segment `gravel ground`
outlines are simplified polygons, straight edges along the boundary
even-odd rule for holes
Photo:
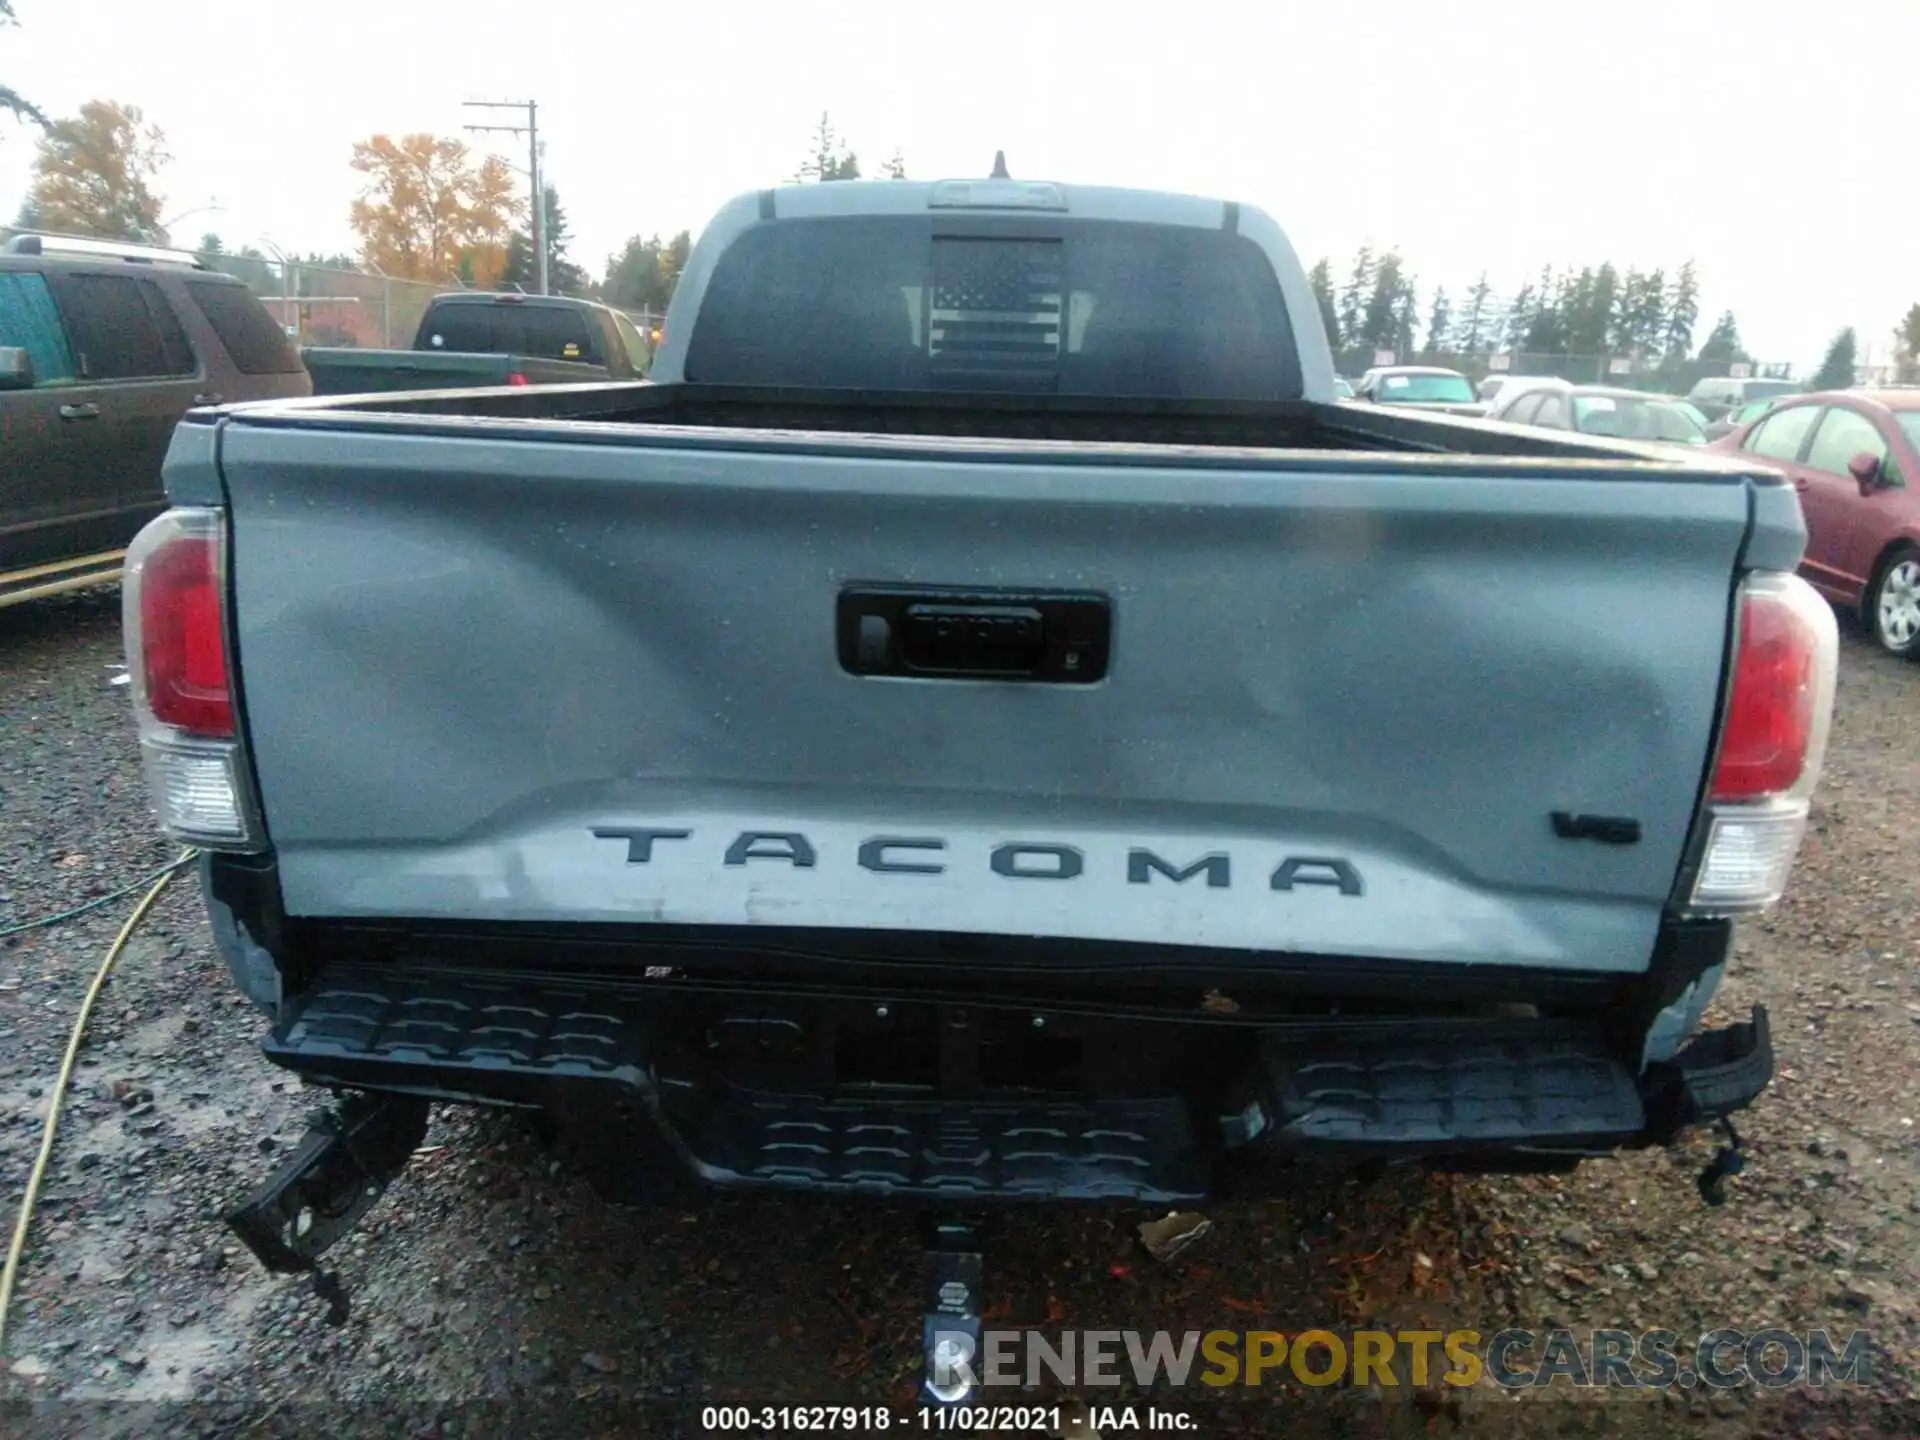
[[[95,1013],[14,1303],[0,1431],[56,1435],[676,1433],[674,1416],[702,1403],[909,1403],[919,1360],[920,1261],[910,1227],[889,1211],[843,1203],[724,1198],[695,1213],[631,1214],[604,1207],[518,1127],[498,1118],[438,1113],[424,1153],[334,1256],[353,1308],[340,1328],[303,1284],[266,1277],[217,1219],[298,1138],[313,1099],[257,1056],[258,1017],[238,1000],[209,940],[192,884],[178,884],[135,939]],[[1325,1325],[1668,1328],[1686,1337],[1716,1327],[1869,1330],[1875,1351],[1871,1386],[1830,1392],[1541,1392],[1368,1390],[1159,1391],[1152,1405],[1194,1413],[1203,1434],[1294,1434],[1920,1435],[1915,1118],[1920,1115],[1920,950],[1911,823],[1920,789],[1908,735],[1920,673],[1848,640],[1825,790],[1787,903],[1745,932],[1714,1019],[1725,1022],[1758,998],[1772,1007],[1781,1071],[1743,1125],[1750,1157],[1724,1209],[1702,1207],[1692,1181],[1711,1150],[1705,1138],[1549,1179],[1428,1179],[1370,1187],[1308,1179],[1286,1199],[1218,1208],[1212,1233],[1167,1265],[1140,1251],[1132,1212],[1025,1213],[1008,1217],[987,1251],[994,1322],[1063,1328],[1300,1329]],[[174,858],[148,818],[119,663],[117,593],[108,590],[0,611],[0,927],[97,898]],[[0,1184],[9,1231],[76,1004],[132,900],[0,943]],[[1144,1426],[1148,1396],[1085,1390],[1096,1403],[1134,1404]]]

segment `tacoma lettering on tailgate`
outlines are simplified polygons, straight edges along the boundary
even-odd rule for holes
[[[1012,880],[1072,881],[1086,873],[1087,858],[1081,847],[1053,842],[1008,841],[994,847],[987,862],[991,873]],[[947,873],[948,865],[936,858],[948,849],[946,839],[925,835],[885,835],[868,838],[857,846],[855,861],[863,870],[882,875],[937,875]],[[1233,860],[1227,852],[1211,852],[1182,866],[1144,847],[1128,847],[1124,862],[1127,882],[1145,885],[1159,879],[1176,884],[1202,878],[1207,888],[1224,889],[1232,886]],[[820,858],[817,846],[802,832],[739,831],[717,856],[724,865],[738,867],[757,861],[781,862],[798,869],[816,868]],[[1266,876],[1268,889],[1287,892],[1301,886],[1325,886],[1350,897],[1363,894],[1363,883],[1355,865],[1340,856],[1283,856]],[[593,827],[595,838],[625,841],[628,864],[651,864],[657,844],[694,840],[695,832],[689,828]]]

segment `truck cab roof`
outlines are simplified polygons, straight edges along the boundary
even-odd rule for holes
[[[761,219],[818,218],[840,216],[978,212],[1046,214],[1150,224],[1219,228],[1243,207],[1219,197],[1045,181],[952,179],[920,181],[883,180],[785,184],[738,197],[721,211],[723,217],[737,206],[750,205]]]
[[[1067,327],[1055,353],[1068,353],[1085,327],[1113,325],[1117,306],[1134,316],[1126,326],[1211,352],[1186,358],[1187,382],[1230,397],[1335,400],[1332,354],[1299,258],[1280,225],[1259,208],[1219,197],[995,177],[920,181],[886,180],[788,184],[740,194],[720,208],[703,233],[676,288],[650,375],[658,384],[699,379],[700,326],[712,336],[724,330],[732,354],[783,344],[796,350],[805,326],[827,327],[804,347],[853,374],[853,352],[913,350],[931,358],[933,316],[911,322],[916,296],[948,289],[939,267],[926,259],[927,240],[1057,242],[1072,294],[1050,296]],[[797,266],[796,275],[833,278],[834,295],[781,320],[784,342],[764,324],[765,296],[746,303],[736,280],[768,288],[769,265]],[[1232,319],[1211,318],[1193,306],[1147,313],[1139,308],[1166,297],[1141,280],[1122,284],[1122,275],[1176,272],[1208,290]],[[904,257],[885,280],[871,268],[856,281],[834,257],[859,251],[877,265],[888,235],[906,246],[905,229],[915,231],[920,275]],[[782,226],[834,227],[839,244],[818,228],[819,254],[798,261],[799,239],[771,235]],[[754,383],[789,383],[792,363],[759,365]],[[729,312],[759,315],[757,339],[726,319]],[[967,262],[965,290],[995,268]],[[1243,331],[1237,356],[1222,336],[1236,327]],[[1105,292],[1081,281],[1097,270]],[[841,224],[867,230],[857,243]],[[809,382],[820,383],[821,370],[808,366]],[[716,274],[728,279],[709,297]],[[1161,343],[1159,369],[1171,363]],[[1257,271],[1259,296],[1247,292]],[[1135,385],[1149,373],[1136,364]]]

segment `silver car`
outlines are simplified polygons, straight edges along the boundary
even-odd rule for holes
[[[1683,398],[1597,384],[1578,385],[1562,380],[1552,380],[1504,389],[1487,418],[1508,423],[1665,445],[1700,446],[1709,439],[1698,410]]]

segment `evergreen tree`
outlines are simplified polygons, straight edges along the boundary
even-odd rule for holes
[[[1322,258],[1310,270],[1308,279],[1327,337],[1330,348],[1336,351],[1342,348],[1343,340],[1336,308],[1331,277],[1330,260]]]
[[[1894,331],[1895,349],[1894,356],[1896,383],[1907,384],[1920,382],[1920,302],[1908,310]]]
[[[1436,289],[1428,319],[1425,349],[1428,354],[1440,353],[1450,341],[1451,334],[1452,312],[1446,291],[1443,286]]]
[[[1467,295],[1466,308],[1457,321],[1448,343],[1455,352],[1466,354],[1480,353],[1483,341],[1498,340],[1491,323],[1492,293],[1487,274],[1483,271]]]
[[[1343,348],[1357,348],[1363,341],[1363,321],[1368,295],[1373,285],[1376,263],[1370,245],[1361,245],[1346,284],[1340,292],[1338,303],[1338,326]]]
[[[1501,350],[1532,357],[1531,368],[1547,357],[1577,357],[1584,362],[1566,373],[1583,375],[1599,357],[1633,357],[1637,367],[1656,364],[1663,379],[1674,386],[1687,379],[1699,309],[1698,280],[1692,260],[1670,274],[1664,267],[1620,269],[1610,262],[1576,268],[1548,265],[1506,300],[1495,291],[1485,271],[1463,293],[1437,287],[1422,313],[1415,280],[1398,250],[1376,251],[1370,243],[1360,246],[1345,277],[1336,283],[1331,260],[1324,257],[1309,269],[1309,286],[1334,351],[1391,350],[1403,361],[1415,354],[1486,354]],[[1920,317],[1916,324],[1909,368],[1920,372]],[[1716,326],[1715,354],[1724,360],[1730,347]],[[1731,347],[1748,360],[1735,332]]]
[[[1747,362],[1752,359],[1742,346],[1735,317],[1730,310],[1722,314],[1698,352],[1698,360],[1720,364]]]
[[[548,262],[548,286],[551,294],[577,296],[585,294],[588,287],[587,273],[567,257],[567,249],[571,236],[554,185],[543,186],[545,234]],[[505,263],[501,276],[501,285],[507,289],[517,285],[530,291],[537,287],[538,273],[530,221],[509,238]]]
[[[1409,287],[1403,272],[1403,262],[1397,251],[1390,251],[1380,258],[1374,270],[1373,285],[1362,312],[1360,330],[1363,343],[1375,349],[1392,349],[1401,354],[1402,312]]]
[[[1418,327],[1418,302],[1416,285],[1413,277],[1408,277],[1400,284],[1394,308],[1394,351],[1403,363],[1415,352]]]
[[[1525,348],[1526,338],[1531,331],[1540,305],[1540,295],[1532,284],[1525,284],[1515,295],[1510,305],[1500,342],[1510,351],[1519,352]]]
[[[1841,330],[1833,339],[1818,370],[1812,379],[1811,388],[1815,390],[1843,389],[1854,383],[1857,363],[1857,336],[1852,326]]]
[[[1683,360],[1692,353],[1692,336],[1698,317],[1698,289],[1694,264],[1690,259],[1681,268],[1666,299],[1664,349],[1667,356]]]
[[[1576,334],[1570,336],[1570,348],[1574,353],[1600,355],[1609,350],[1609,340],[1615,328],[1620,296],[1619,274],[1610,263],[1604,263],[1593,272],[1591,284],[1583,296]]]
[[[689,258],[692,244],[690,232],[682,229],[671,237],[662,251],[661,262],[662,274],[670,296],[684,270]]]
[[[1576,281],[1571,275],[1554,276],[1552,266],[1543,269],[1538,288],[1538,299],[1524,338],[1524,348],[1533,354],[1545,356],[1563,356],[1567,351],[1567,314],[1573,298]]]
[[[1555,308],[1560,338],[1557,348],[1567,353],[1593,353],[1595,347],[1591,331],[1591,321],[1595,283],[1595,272],[1589,267],[1563,277],[1557,287]]]
[[[1497,293],[1490,293],[1485,300],[1480,321],[1480,335],[1476,353],[1487,354],[1503,347],[1508,325],[1508,303]]]
[[[1630,268],[1622,284],[1620,299],[1609,338],[1609,348],[1614,351],[1651,354],[1660,351],[1665,321],[1665,283],[1663,271],[1656,270],[1644,274]]]
[[[820,181],[855,180],[860,179],[860,167],[856,156],[831,127],[828,114],[823,112],[812,143],[812,152],[800,168],[796,179]]]
[[[647,310],[657,314],[666,311],[690,250],[690,234],[683,230],[664,243],[656,236],[644,239],[637,235],[630,238],[621,252],[609,258],[601,293],[607,303],[627,309]]]

